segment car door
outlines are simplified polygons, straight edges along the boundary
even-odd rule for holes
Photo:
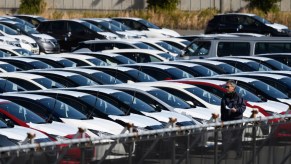
[[[239,27],[238,25],[239,29],[238,32],[249,33],[262,33],[262,28],[261,30],[262,26],[261,23],[251,17],[247,16],[239,16],[238,19]]]
[[[239,28],[238,21],[238,16],[234,15],[226,15],[222,17],[218,27],[218,32],[221,33],[229,33],[238,32]]]

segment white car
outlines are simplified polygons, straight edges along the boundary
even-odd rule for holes
[[[109,65],[105,62],[101,60],[91,56],[85,55],[81,55],[66,53],[63,53],[59,54],[50,54],[46,56],[60,57],[68,59],[76,63],[78,67],[79,66],[105,66]]]
[[[172,55],[168,53],[161,51],[157,50],[143,49],[116,49],[114,50],[105,50],[100,52],[102,53],[115,54],[119,54],[129,58],[134,61],[137,62],[163,62],[175,60],[175,57]]]
[[[148,21],[141,18],[125,17],[120,17],[111,19],[118,21],[135,30],[138,30],[145,34],[149,37],[177,37],[181,35],[177,33],[178,32],[169,29],[163,28],[161,28],[157,26],[152,23],[148,22]]]
[[[166,124],[169,122],[169,118],[176,118],[177,120],[176,124],[179,126],[182,126],[195,125],[195,123],[193,119],[177,113],[163,110],[159,111],[157,111],[152,107],[141,100],[126,93],[121,91],[107,88],[89,87],[80,87],[76,88],[68,88],[68,90],[72,90],[87,93],[94,95],[99,95],[100,97],[102,93],[104,95],[101,97],[107,97],[108,99],[112,99],[113,102],[118,103],[122,102],[130,106],[128,110],[133,110],[128,112],[131,113],[138,113],[141,115],[149,117],[155,119],[160,122]]]
[[[116,107],[106,101],[101,99],[98,97],[88,94],[80,92],[73,91],[57,90],[45,90],[41,91],[38,91],[32,92],[36,94],[46,95],[52,97],[54,97],[54,95],[58,95],[59,99],[63,102],[69,105],[72,104],[76,104],[77,103],[83,107],[85,103],[87,107],[91,107],[90,108],[84,109],[78,109],[77,107],[75,108],[84,114],[95,115],[97,115],[103,119],[105,118],[109,120],[114,121],[120,124],[124,125],[129,123],[134,124],[135,127],[139,130],[148,130],[159,129],[163,128],[163,125],[159,122],[151,118],[146,117],[135,114],[129,114],[127,115],[122,111]]]
[[[146,101],[150,98],[162,104],[167,107],[166,109],[170,111],[179,113],[188,116],[192,117],[194,120],[198,121],[202,124],[212,120],[212,113],[217,113],[217,111],[218,110],[201,107],[196,106],[196,107],[190,105],[184,101],[168,92],[166,92],[160,89],[153,87],[139,85],[131,84],[130,85],[126,84],[117,84],[119,85],[105,86],[99,86],[97,87],[102,87],[115,89],[123,91],[132,95],[134,95],[138,98],[144,101],[150,105],[155,102],[151,101]]]
[[[64,87],[64,86],[54,81],[43,76],[31,74],[27,72],[9,72],[7,73],[0,73],[0,77],[4,79],[6,79],[26,89],[27,90],[40,90],[59,87]]]
[[[0,34],[0,45],[11,45],[12,46],[21,47],[20,42],[17,40],[13,38],[5,36]]]
[[[25,35],[22,35],[18,32],[9,27],[2,24],[0,24],[0,33],[5,36],[13,38],[19,41],[22,48],[24,48],[32,52],[32,53],[39,54],[39,47],[35,40]]]
[[[9,56],[27,56],[36,55],[34,54],[30,51],[26,49],[20,47],[8,45],[0,45],[0,51],[6,52],[5,53]]]
[[[95,25],[101,29],[107,32],[111,32],[111,33],[115,34],[121,38],[125,39],[136,38],[141,38],[134,34],[121,29],[113,24],[111,24],[108,20],[100,18],[83,18],[82,20],[86,21]]]

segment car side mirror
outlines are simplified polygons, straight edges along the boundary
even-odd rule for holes
[[[13,128],[15,124],[14,123],[12,120],[8,119],[5,120],[5,121],[8,126],[9,127]]]
[[[162,111],[162,107],[158,104],[156,104],[155,107],[156,111],[161,112]]]

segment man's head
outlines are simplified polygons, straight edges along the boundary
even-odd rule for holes
[[[227,93],[231,93],[235,92],[236,85],[235,81],[231,80],[228,80],[226,83],[225,88],[227,91]]]

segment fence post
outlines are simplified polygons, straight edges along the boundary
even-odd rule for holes
[[[253,164],[255,164],[256,160],[256,122],[254,122],[252,129],[252,137],[253,145],[252,143],[253,148],[252,152],[253,150],[253,159],[252,157]],[[256,118],[256,116],[258,113],[258,111],[257,110],[253,110],[252,113],[251,118]]]
[[[214,164],[217,164],[218,162],[218,129],[217,131],[218,127],[216,125],[214,132]],[[213,118],[214,122],[217,122],[218,117],[219,119],[219,114],[213,113],[212,114],[212,120]]]

